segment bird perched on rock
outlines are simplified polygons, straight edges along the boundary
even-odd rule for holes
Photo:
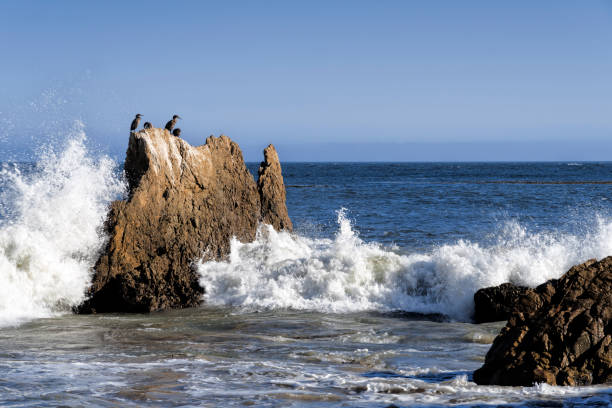
[[[141,114],[137,114],[131,124],[131,128],[130,129],[131,131],[135,131],[137,128],[140,121],[141,116],[142,116]]]
[[[173,130],[172,134],[177,137],[180,137],[181,131],[181,129],[179,128],[177,128]]]
[[[145,130],[146,129],[150,129],[152,128],[152,124],[149,122],[145,122],[143,126]]]
[[[179,117],[181,116],[175,115],[174,115],[172,119],[166,123],[165,128],[167,130],[170,132],[172,132],[177,120],[182,118]]]

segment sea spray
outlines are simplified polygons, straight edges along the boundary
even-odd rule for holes
[[[116,174],[116,164],[107,157],[92,159],[85,146],[86,137],[82,125],[77,123],[63,150],[59,153],[50,148],[43,153],[32,171],[20,171],[19,166],[5,166],[0,175],[3,186],[1,200],[3,216],[0,226],[0,327],[33,318],[49,316],[78,304],[83,300],[90,280],[91,270],[104,239],[101,233],[101,227],[106,216],[108,202],[122,193],[125,189],[124,184]]]
[[[209,304],[236,306],[248,311],[285,308],[340,313],[373,310],[381,311],[400,310],[423,313],[441,313],[457,320],[468,321],[473,311],[473,294],[480,288],[510,281],[516,284],[534,286],[552,278],[557,278],[573,265],[594,257],[600,258],[612,253],[612,223],[600,217],[593,231],[583,236],[530,233],[516,221],[504,222],[493,245],[487,246],[462,240],[453,244],[438,246],[425,253],[401,254],[391,248],[361,240],[353,229],[343,210],[338,213],[338,231],[333,239],[314,239],[285,232],[278,232],[267,225],[260,225],[255,242],[243,244],[234,238],[231,243],[231,254],[227,261],[198,263],[202,286],[206,289],[205,299]]]

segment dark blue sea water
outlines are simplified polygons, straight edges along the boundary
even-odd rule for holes
[[[501,223],[511,220],[521,223],[527,230],[534,232],[581,233],[597,215],[609,216],[612,205],[612,162],[555,162],[531,163],[287,163],[283,167],[290,215],[297,228],[307,231],[316,226],[325,237],[335,230],[335,210],[345,207],[362,239],[395,244],[408,250],[421,250],[435,245],[452,243],[460,239],[483,243],[497,234]],[[251,170],[256,174],[256,166],[250,165]]]
[[[481,387],[470,381],[503,323],[471,324],[472,295],[478,288],[510,281],[533,286],[560,275],[575,263],[612,254],[612,163],[283,163],[288,207],[296,232],[280,234],[262,225],[255,243],[232,242],[232,254],[227,261],[194,263],[206,292],[203,307],[144,315],[72,315],[69,307],[82,301],[93,265],[104,242],[101,228],[109,201],[125,193],[119,165],[89,152],[80,138],[59,150],[45,154],[35,163],[4,166],[0,176],[0,406],[156,406],[377,407],[400,406],[610,406],[612,390],[605,386],[583,387]],[[248,166],[256,175],[257,163]]]

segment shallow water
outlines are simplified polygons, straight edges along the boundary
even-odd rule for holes
[[[509,281],[533,286],[562,274],[573,264],[612,254],[612,163],[284,163],[288,207],[296,232],[281,234],[261,225],[255,243],[234,242],[228,260],[195,264],[206,293],[204,307],[143,315],[74,316],[69,309],[83,300],[93,264],[105,238],[101,233],[108,203],[125,192],[118,165],[87,150],[81,129],[62,146],[48,148],[35,163],[4,164],[0,177],[0,406],[391,406],[498,406],[610,406],[612,390],[609,386],[581,387],[480,387],[471,382],[473,371],[479,367],[501,323],[471,325],[472,295],[479,288]]]
[[[609,390],[604,387],[572,388],[539,386],[528,388],[479,387],[470,382],[472,371],[481,364],[489,343],[501,326],[497,323],[484,325],[416,320],[412,317],[377,313],[337,314],[280,311],[263,313],[242,313],[226,308],[204,308],[140,315],[67,316],[37,320],[15,328],[0,330],[0,391],[2,406],[92,406],[360,406],[472,404],[488,405],[526,403],[535,406],[554,406],[562,400],[571,406],[589,405],[595,401],[612,402]]]

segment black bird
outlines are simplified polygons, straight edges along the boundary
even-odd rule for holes
[[[173,130],[172,134],[177,137],[180,137],[181,131],[181,129],[179,128],[177,128]]]
[[[131,131],[135,131],[137,128],[140,121],[141,116],[142,116],[141,114],[137,114],[131,124]]]
[[[171,121],[168,121],[165,126],[165,130],[166,128],[171,133],[176,123],[177,119],[181,119],[178,115],[174,115]]]
[[[152,124],[149,122],[145,122],[143,126],[145,130],[146,129],[150,129],[152,128]]]

